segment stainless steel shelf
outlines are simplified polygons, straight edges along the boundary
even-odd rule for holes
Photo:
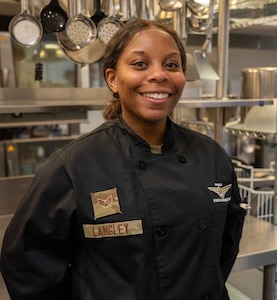
[[[187,107],[199,108],[203,107],[212,108],[236,107],[241,106],[257,106],[272,105],[273,103],[273,99],[237,99],[233,100],[225,99],[221,100],[213,99],[205,100],[193,99],[189,100],[185,99],[181,99],[177,105],[176,107],[178,108]]]
[[[16,88],[12,89],[6,88],[0,88],[0,114],[33,113],[50,112],[73,111],[80,110],[84,111],[93,110],[102,110],[108,101],[112,99],[111,92],[106,88],[36,88],[38,89],[30,88]]]
[[[79,119],[73,120],[75,119],[67,120],[59,120],[56,119],[52,120],[37,121],[15,122],[11,122],[1,123],[0,121],[0,128],[10,128],[23,127],[32,126],[49,125],[53,125],[72,124],[81,124],[89,123],[89,120],[87,119]]]
[[[22,138],[3,140],[1,140],[0,144],[3,142],[11,144],[18,144],[27,143],[44,142],[63,141],[72,140],[76,139],[81,136],[79,135],[66,135],[62,136],[52,136],[38,137]]]

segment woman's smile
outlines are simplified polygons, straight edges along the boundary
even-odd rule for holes
[[[147,92],[143,93],[140,93],[142,96],[155,103],[161,103],[167,101],[171,94],[163,92]]]

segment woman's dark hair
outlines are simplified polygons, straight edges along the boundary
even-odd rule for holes
[[[139,19],[133,19],[129,21],[120,29],[117,32],[112,38],[108,44],[105,51],[103,58],[103,74],[105,79],[105,73],[108,68],[116,69],[116,66],[119,58],[124,50],[134,38],[136,34],[143,31],[154,27],[159,29],[167,33],[172,36],[176,43],[178,47],[181,57],[183,71],[185,74],[186,66],[186,55],[184,47],[176,32],[162,23],[158,21],[147,20]],[[121,112],[120,100],[117,99],[110,102],[104,110],[103,113],[104,118],[108,120],[116,118]],[[114,95],[115,98],[118,98],[118,95]]]

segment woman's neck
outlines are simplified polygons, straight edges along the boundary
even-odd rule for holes
[[[124,120],[128,125],[134,132],[136,134],[145,140],[149,145],[157,146],[163,144],[166,132],[166,120],[165,120],[158,122],[130,122],[126,121],[123,117]]]

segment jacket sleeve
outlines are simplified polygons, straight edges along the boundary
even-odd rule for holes
[[[75,208],[73,190],[71,182],[64,167],[60,158],[55,154],[43,165],[34,178],[30,188],[25,195],[5,233],[1,256],[1,271],[12,300],[29,300],[33,299],[42,300],[71,299],[70,292],[71,287],[70,282],[70,266],[72,255],[73,244],[72,233],[72,223],[75,216]]]
[[[224,279],[226,281],[228,277],[235,262],[237,255],[239,251],[239,243],[241,238],[243,226],[245,215],[245,210],[240,207],[241,199],[239,193],[239,191],[235,173],[233,173],[233,183],[231,200],[228,207],[226,220],[224,229],[222,237],[221,265]]]

